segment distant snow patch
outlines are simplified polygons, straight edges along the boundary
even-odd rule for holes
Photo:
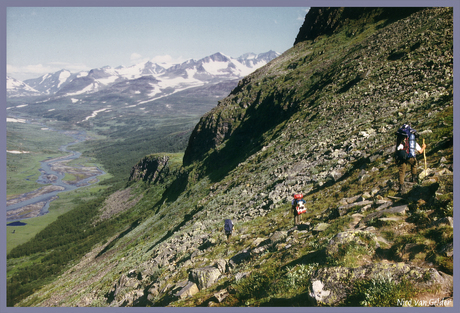
[[[19,154],[30,153],[30,151],[25,151],[11,150],[7,150],[7,153],[15,154]]]
[[[7,122],[18,123],[26,123],[26,120],[24,119],[8,118],[7,116]]]
[[[98,113],[108,110],[110,108],[104,108],[99,110],[93,111],[92,115],[89,116],[84,119],[83,121],[87,121],[88,119],[96,117]]]

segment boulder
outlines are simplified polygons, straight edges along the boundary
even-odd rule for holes
[[[228,289],[225,289],[221,290],[215,293],[214,294],[215,299],[220,303],[226,298],[229,294],[227,290]]]
[[[238,253],[229,260],[229,265],[234,268],[235,267],[242,262],[247,259],[251,256],[251,251],[250,253],[249,249],[245,249]]]
[[[453,218],[451,217],[443,217],[445,218],[441,218],[433,222],[431,226],[435,226],[436,227],[442,225],[447,225],[451,227],[453,227]]]
[[[321,223],[317,224],[313,229],[313,232],[321,232],[326,230],[330,225],[331,224],[325,223]]]
[[[406,205],[402,205],[400,206],[392,207],[381,211],[382,213],[395,214],[405,214],[407,210],[409,210],[408,206]]]
[[[373,254],[375,250],[379,245],[375,235],[369,231],[353,230],[337,233],[329,242],[326,248],[326,254],[330,256],[336,256],[339,251],[339,249],[351,244],[357,244],[366,248],[369,252]]]
[[[199,289],[200,290],[211,287],[219,278],[221,276],[221,272],[218,268],[211,266],[207,266],[207,267],[192,269],[190,272],[189,276],[189,280],[196,283]]]
[[[311,282],[310,287],[310,291],[308,295],[311,301],[316,305],[323,303],[324,303],[331,292],[327,290],[324,289],[324,284],[319,280],[315,280]]]
[[[287,236],[287,232],[285,231],[277,231],[272,235],[271,235],[269,239],[272,244],[274,244],[278,243],[283,240],[285,240]]]
[[[222,274],[225,274],[227,270],[227,261],[224,259],[217,259],[214,264],[214,267],[218,268]]]
[[[407,210],[409,210],[408,206],[406,205],[402,205],[400,206],[392,207],[380,210],[369,214],[361,220],[358,226],[358,227],[362,227],[366,225],[367,223],[368,222],[372,220],[376,220],[380,218],[385,214],[405,214]]]
[[[176,297],[180,299],[184,299],[192,296],[199,292],[199,290],[197,284],[189,281],[184,287],[175,294]]]

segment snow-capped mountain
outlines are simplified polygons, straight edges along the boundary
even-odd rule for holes
[[[8,76],[7,77],[7,91],[8,97],[17,97],[32,96],[36,96],[40,95],[40,92],[25,83]]]
[[[259,54],[249,53],[247,53],[243,55],[236,59],[239,61],[239,62],[249,68],[259,67],[259,63],[264,65],[280,55],[280,54],[274,51],[267,51],[269,52]]]
[[[69,71],[64,69],[57,72],[44,75],[38,78],[26,80],[25,83],[27,84],[41,93],[45,95],[52,95],[59,91],[63,87],[74,79],[79,76],[86,76],[88,73],[83,73],[73,74]]]
[[[248,53],[235,59],[219,52],[196,61],[191,59],[182,63],[169,66],[149,62],[126,67],[121,66],[114,68],[108,66],[91,70],[87,72],[71,73],[67,70],[63,70],[34,79],[25,80],[24,83],[43,95],[59,97],[86,95],[99,92],[110,93],[124,93],[141,95],[145,97],[144,101],[151,101],[157,98],[190,88],[197,87],[229,80],[240,79],[266,64],[281,54],[272,51],[259,54]],[[8,87],[8,96],[13,96],[13,90]]]

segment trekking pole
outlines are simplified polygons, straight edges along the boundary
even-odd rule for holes
[[[425,151],[426,147],[423,152],[424,154],[425,171],[425,178],[427,175],[427,169],[426,156]],[[425,139],[423,139],[423,145],[425,145]]]

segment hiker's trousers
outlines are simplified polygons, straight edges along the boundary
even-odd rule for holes
[[[411,167],[411,174],[414,175],[412,176],[417,175],[417,167],[416,169],[417,162],[416,158],[410,158],[404,162],[401,162],[399,165],[399,184],[402,185],[403,185],[406,171],[406,164]]]
[[[300,224],[300,215],[298,214],[297,213],[296,207],[294,206],[293,205],[292,209],[294,217],[294,226],[296,226]]]

